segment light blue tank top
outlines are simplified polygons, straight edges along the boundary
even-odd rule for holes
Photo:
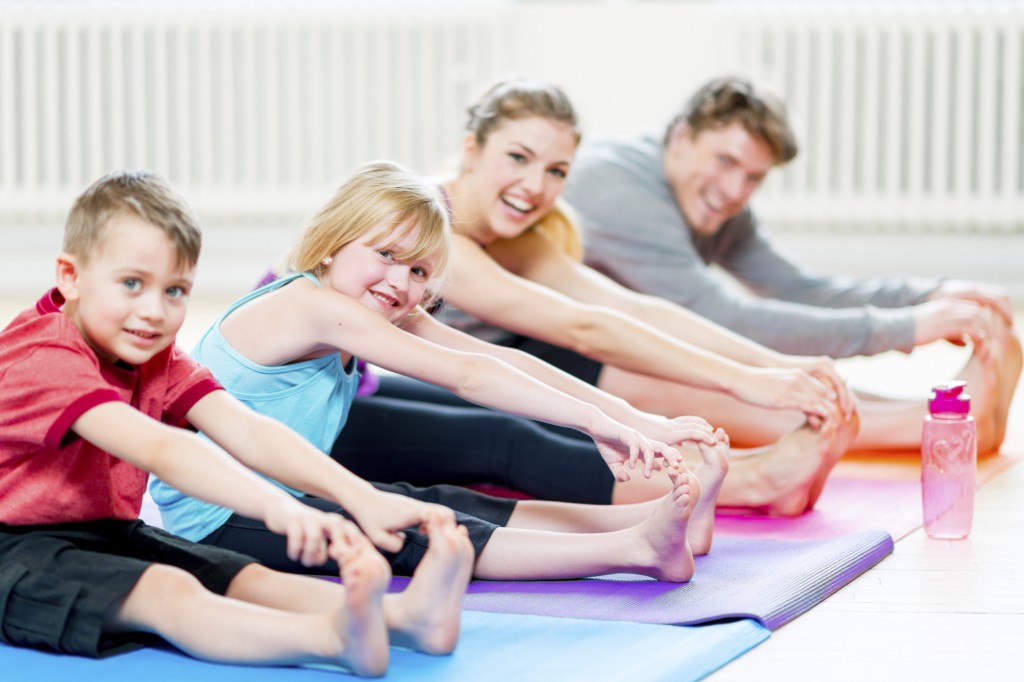
[[[355,359],[343,368],[338,352],[311,360],[278,366],[266,366],[253,363],[230,346],[220,331],[220,325],[227,316],[249,301],[303,276],[320,285],[317,279],[309,273],[295,273],[258,289],[235,302],[222,314],[200,340],[192,354],[197,361],[208,367],[228,392],[255,411],[283,422],[325,453],[329,452],[345,423],[351,403],[358,387],[358,373],[354,370]],[[232,513],[229,509],[191,498],[155,477],[150,480],[149,490],[160,511],[163,524],[168,531],[193,541],[201,540],[225,523]],[[296,495],[301,494],[278,483],[283,488]]]

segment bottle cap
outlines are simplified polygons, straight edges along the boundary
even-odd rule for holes
[[[945,413],[966,414],[970,413],[970,395],[963,392],[967,382],[958,380],[943,383],[933,387],[929,402],[929,410],[932,414]]]

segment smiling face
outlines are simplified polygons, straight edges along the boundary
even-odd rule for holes
[[[58,286],[66,301],[65,312],[74,322],[87,342],[98,355],[113,362],[120,360],[133,365],[141,365],[172,344],[184,320],[194,277],[194,267],[180,264],[174,244],[161,230],[133,213],[123,212],[112,216],[104,230],[101,243],[88,260],[65,253],[58,258]]]
[[[380,314],[392,324],[402,321],[423,299],[430,279],[435,274],[438,260],[437,255],[404,261],[397,255],[406,252],[416,244],[420,227],[414,227],[395,243],[386,237],[390,231],[381,226],[379,230],[373,230],[370,234],[382,234],[386,236],[350,242],[335,253],[324,277],[324,282],[333,289],[350,297]],[[404,231],[401,225],[397,230]]]
[[[450,192],[457,229],[483,245],[498,238],[514,239],[548,213],[563,190],[577,144],[576,132],[570,124],[538,116],[506,120],[490,132],[482,146],[471,132],[465,137],[461,172]]]
[[[726,220],[738,214],[743,209],[775,163],[771,148],[763,139],[750,134],[738,121],[719,128],[704,130],[694,140],[687,127],[681,126],[672,133],[665,151],[665,171],[677,202],[694,232],[706,236],[714,234]]]

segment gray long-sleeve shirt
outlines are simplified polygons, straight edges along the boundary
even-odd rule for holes
[[[669,299],[717,323],[769,347],[789,354],[842,356],[869,355],[892,349],[912,350],[914,330],[910,306],[922,302],[941,282],[934,279],[896,278],[856,278],[818,274],[805,267],[776,246],[749,208],[725,222],[713,236],[701,236],[692,232],[676,202],[663,169],[663,148],[659,139],[649,136],[631,140],[601,139],[585,142],[577,153],[564,197],[579,212],[583,225],[586,263],[631,289]],[[716,264],[745,286],[749,293],[722,280],[709,266]]]

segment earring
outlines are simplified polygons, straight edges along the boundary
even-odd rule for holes
[[[331,265],[333,261],[333,257],[329,256],[322,260],[322,264],[325,266],[329,266]]]

